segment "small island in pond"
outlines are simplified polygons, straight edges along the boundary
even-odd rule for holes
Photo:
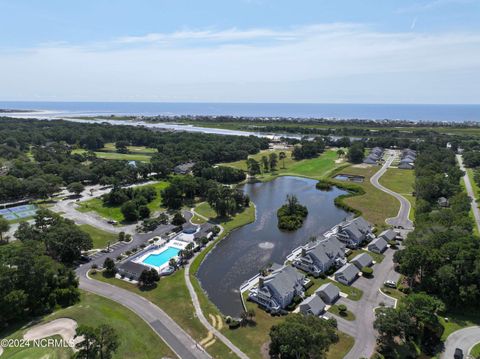
[[[278,209],[277,213],[278,221],[278,227],[283,230],[291,231],[295,230],[299,228],[303,225],[304,220],[308,214],[308,210],[306,206],[299,204],[297,197],[294,195],[287,195],[287,203]]]

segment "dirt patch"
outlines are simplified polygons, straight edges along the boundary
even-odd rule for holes
[[[363,163],[359,164],[356,164],[351,166],[351,167],[356,168],[368,168],[372,167],[372,165]]]
[[[269,350],[270,341],[266,341],[261,347],[261,352],[262,358],[266,359],[270,359]]]

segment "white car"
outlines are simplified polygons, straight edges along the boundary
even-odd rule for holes
[[[392,288],[397,288],[397,286],[396,282],[395,282],[391,280],[388,280],[384,282],[384,286]]]

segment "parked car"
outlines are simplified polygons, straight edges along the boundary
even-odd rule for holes
[[[464,357],[462,349],[458,348],[456,348],[454,354],[454,359],[463,359]]]
[[[388,280],[384,282],[384,286],[391,288],[397,288],[397,286],[396,282],[391,280]]]

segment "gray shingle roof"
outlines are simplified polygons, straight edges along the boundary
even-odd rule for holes
[[[281,296],[285,295],[292,291],[292,289],[296,287],[299,281],[303,280],[304,276],[292,267],[287,265],[286,267],[274,272],[268,276],[264,280],[264,287],[271,287],[275,289]]]
[[[123,272],[133,275],[137,277],[142,273],[142,271],[150,268],[138,263],[129,260],[125,262],[118,266],[118,270],[122,273]]]
[[[385,238],[380,236],[371,241],[367,248],[369,248],[372,246],[376,247],[379,251],[383,251],[387,246],[387,241],[384,239]]]
[[[344,222],[340,224],[342,232],[343,231],[347,231],[353,239],[359,240],[370,231],[370,226],[368,222],[362,217],[361,216],[352,220]]]
[[[307,256],[312,256],[316,257],[319,262],[324,263],[328,263],[332,259],[340,257],[344,258],[344,250],[345,246],[335,237],[333,236],[322,240],[316,243],[307,250]]]
[[[338,287],[331,283],[325,283],[316,290],[316,294],[319,295],[322,293],[330,300],[332,300],[339,296],[340,291]]]
[[[359,272],[358,268],[353,264],[352,263],[348,263],[335,272],[335,276],[339,275],[343,275],[344,278],[349,282],[353,281],[358,274]]]
[[[351,260],[351,263],[353,263],[360,269],[364,267],[372,265],[373,259],[368,253],[360,253]]]
[[[301,311],[306,312],[309,310],[314,314],[317,315],[324,311],[326,305],[325,304],[321,298],[316,295],[312,295],[300,303],[300,307]]]
[[[397,234],[394,230],[390,229],[388,229],[384,231],[378,236],[379,238],[381,237],[388,241],[392,240],[396,238]],[[372,242],[373,244],[373,241]]]

